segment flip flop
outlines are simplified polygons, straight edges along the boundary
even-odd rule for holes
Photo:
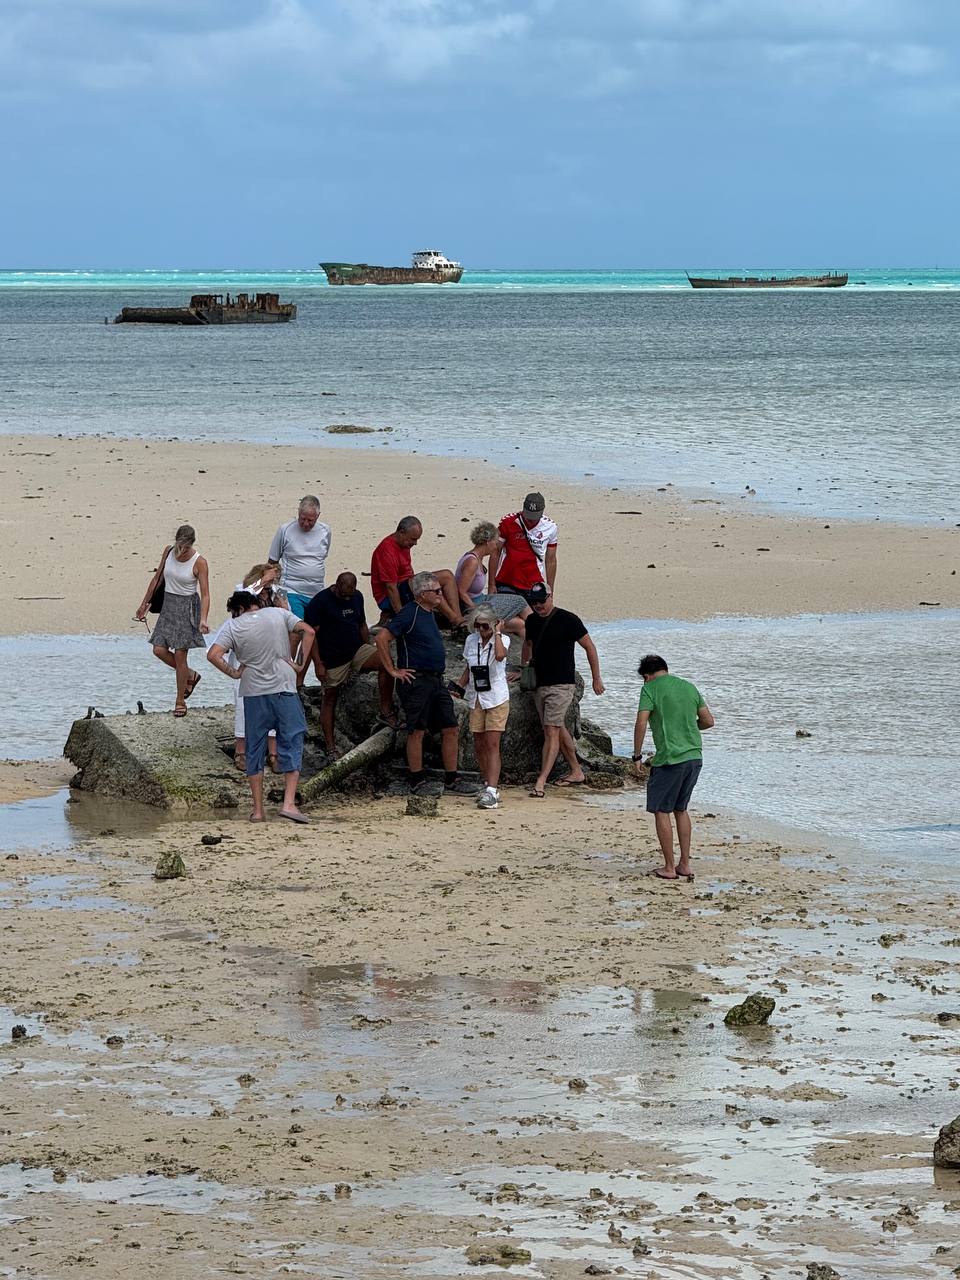
[[[279,816],[294,823],[308,825],[311,821],[304,815],[299,813],[294,814],[279,810]]]
[[[390,728],[395,731],[399,728],[399,721],[396,715],[392,714],[391,716],[378,715],[375,720],[375,724]]]
[[[184,718],[187,714],[187,710],[186,706],[175,706],[172,713],[177,718]]]
[[[545,798],[545,791],[536,789],[532,789],[528,791],[528,796],[532,798]]]
[[[557,780],[552,785],[561,788],[573,787],[577,786],[586,785],[587,779],[568,780],[564,777]]]
[[[202,678],[201,674],[195,672],[192,679],[188,683],[183,697],[187,700],[192,694]]]
[[[681,879],[679,875],[669,876],[662,874],[659,869],[653,869],[647,873],[651,877],[671,883],[674,883]]]
[[[695,873],[691,871],[687,873],[681,873],[677,870],[677,877],[688,882],[694,881],[695,877]]]

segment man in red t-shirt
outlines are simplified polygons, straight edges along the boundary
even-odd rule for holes
[[[384,538],[376,547],[371,558],[371,586],[374,599],[380,607],[384,619],[394,617],[411,598],[409,582],[414,575],[411,552],[423,533],[422,522],[415,516],[405,516],[399,522],[395,531]],[[443,595],[443,603],[437,606],[452,625],[462,625],[465,620],[460,609],[456,580],[451,570],[444,569],[429,571],[437,580]]]
[[[539,584],[545,582],[553,593],[557,567],[558,528],[555,522],[544,516],[545,500],[541,493],[533,492],[526,495],[521,511],[504,517],[497,528],[505,543],[496,576],[496,590],[523,596],[529,604],[529,592]]]

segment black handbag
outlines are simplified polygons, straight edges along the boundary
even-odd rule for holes
[[[165,594],[164,570],[167,557],[171,548],[169,545],[164,551],[159,571],[159,580],[150,598],[148,606],[148,612],[155,614],[159,614],[162,610]]]

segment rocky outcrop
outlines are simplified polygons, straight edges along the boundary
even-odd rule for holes
[[[182,720],[166,712],[81,719],[73,725],[63,753],[79,770],[71,785],[82,790],[126,798],[161,808],[231,808],[248,802],[247,780],[232,767],[233,708],[192,708]],[[322,744],[319,719],[322,696],[319,686],[308,686],[303,695],[308,727],[302,774],[304,796],[321,802],[326,791],[389,790],[400,786],[404,765],[405,733],[389,734],[392,755],[368,747],[380,727],[376,673],[363,673],[341,688],[337,708],[336,744],[340,755],[352,759],[330,766]],[[543,738],[533,696],[512,685],[509,718],[501,744],[504,784],[521,784],[538,772]],[[575,698],[567,717],[567,726],[576,741],[586,769],[598,787],[621,786],[630,763],[613,755],[610,737],[580,716],[583,682],[578,675]],[[459,767],[467,773],[478,769],[466,703],[455,700],[459,737]],[[462,639],[447,641],[446,679],[455,681],[463,671]],[[440,768],[439,740],[425,743],[425,765]],[[352,775],[345,765],[360,758],[360,767]],[[561,758],[557,773],[567,768]]]
[[[245,780],[236,771],[220,743],[233,741],[233,707],[191,709],[187,717],[176,719],[169,712],[81,719],[73,724],[63,753],[79,770],[70,785],[80,790],[129,799],[160,808],[236,808],[246,791]]]
[[[960,1115],[939,1130],[939,1134],[934,1146],[933,1159],[935,1167],[955,1169],[960,1167]]]

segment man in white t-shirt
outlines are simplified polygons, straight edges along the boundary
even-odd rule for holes
[[[325,566],[332,540],[330,527],[319,520],[320,503],[317,497],[308,494],[300,502],[296,519],[281,525],[274,536],[267,557],[269,562],[282,566],[281,584],[287,595],[291,611],[302,620],[306,604],[325,587]]]
[[[497,527],[504,544],[496,576],[496,591],[520,595],[529,601],[529,592],[540,583],[546,583],[553,593],[557,569],[558,525],[544,515],[545,499],[540,492],[532,492],[526,495],[521,511],[505,516]]]

